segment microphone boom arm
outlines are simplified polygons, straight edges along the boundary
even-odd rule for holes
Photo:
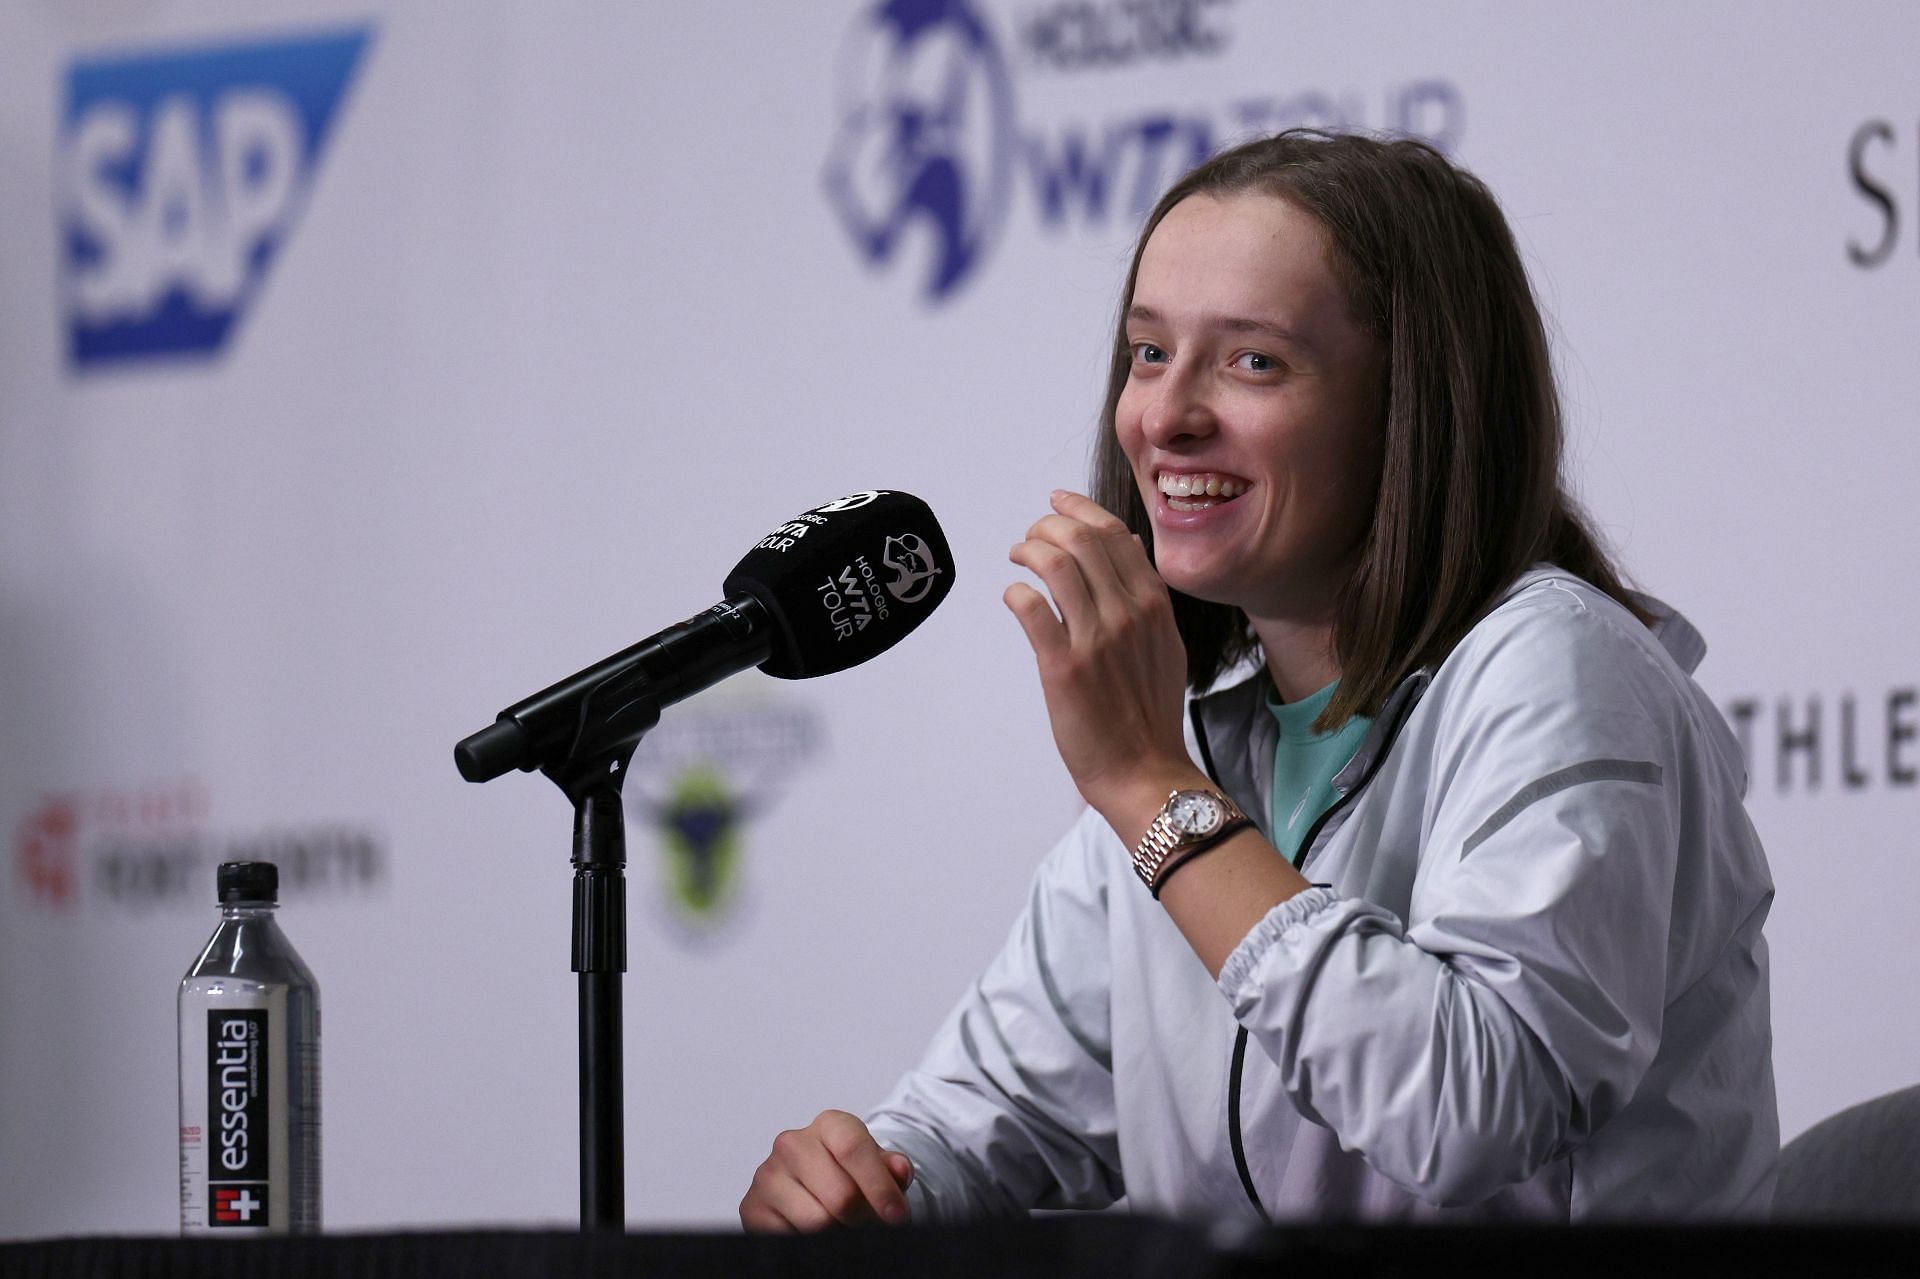
[[[755,597],[742,593],[667,629],[502,711],[494,723],[461,741],[455,748],[456,765],[466,781],[485,782],[515,769],[544,772],[577,806],[584,792],[612,780],[616,791],[637,743],[658,722],[662,709],[728,676],[765,661],[773,650],[774,622],[765,606]]]

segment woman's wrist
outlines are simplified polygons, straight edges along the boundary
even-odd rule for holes
[[[1199,788],[1216,789],[1213,782],[1189,761],[1167,762],[1141,768],[1124,780],[1119,780],[1096,796],[1088,796],[1089,803],[1101,814],[1128,849],[1135,849],[1173,791]]]

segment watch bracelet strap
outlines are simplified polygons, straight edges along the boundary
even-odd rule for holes
[[[1172,826],[1171,806],[1181,792],[1177,788],[1169,793],[1167,802],[1149,825],[1146,833],[1133,851],[1131,861],[1137,876],[1150,891],[1160,878],[1170,857],[1191,851],[1191,846],[1182,847],[1182,836],[1176,833]],[[1228,822],[1246,819],[1246,815],[1230,797],[1216,789],[1207,792],[1225,809]]]
[[[1213,850],[1229,838],[1245,830],[1253,828],[1255,823],[1244,815],[1227,823],[1217,832],[1187,849],[1176,860],[1159,868],[1149,888],[1152,897],[1157,901],[1165,884],[1175,872],[1203,854]]]

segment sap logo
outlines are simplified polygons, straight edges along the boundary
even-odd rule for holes
[[[69,70],[66,112],[58,150],[70,362],[79,368],[153,356],[210,356],[221,351],[294,227],[345,88],[370,39],[370,29],[358,28],[307,37],[76,61]]]

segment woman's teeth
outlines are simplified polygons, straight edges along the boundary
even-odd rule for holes
[[[1247,485],[1240,480],[1211,474],[1163,474],[1158,477],[1159,488],[1166,498],[1169,508],[1178,511],[1188,511],[1204,509],[1239,496],[1246,491]]]

